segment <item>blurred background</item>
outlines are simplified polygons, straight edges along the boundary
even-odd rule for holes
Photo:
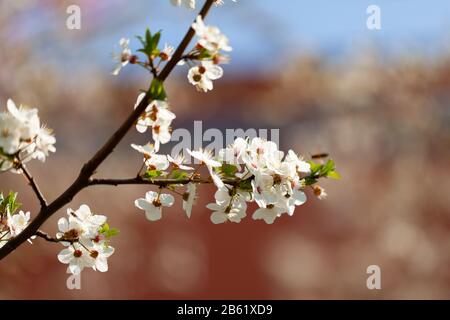
[[[329,194],[327,201],[319,201],[309,194],[309,202],[297,209],[293,218],[283,217],[271,226],[247,218],[242,224],[211,225],[205,205],[213,199],[213,188],[204,185],[190,222],[182,211],[180,199],[158,223],[150,223],[132,203],[150,187],[97,187],[82,191],[69,207],[88,203],[94,212],[107,214],[111,225],[120,229],[121,233],[113,242],[116,252],[110,259],[110,272],[103,274],[89,270],[82,273],[82,290],[67,290],[65,268],[55,257],[62,247],[37,239],[32,246],[27,243],[0,263],[0,299],[120,299],[204,299],[213,298],[288,299],[369,299],[450,298],[450,147],[450,2],[443,0],[306,1],[242,0],[213,10],[207,21],[218,26],[230,37],[233,48],[231,65],[225,66],[225,78],[215,82],[216,89],[208,94],[198,93],[186,80],[187,69],[180,66],[167,83],[167,90],[177,118],[173,127],[192,129],[194,120],[203,120],[203,128],[279,128],[281,149],[292,148],[306,156],[326,151],[333,156],[343,177],[341,181],[326,181],[323,185]],[[101,146],[132,109],[139,90],[148,87],[149,75],[138,67],[127,67],[119,77],[109,75],[114,68],[110,54],[120,38],[142,34],[147,26],[154,30],[163,29],[163,42],[177,45],[195,16],[194,12],[170,6],[169,0],[138,1],[50,0],[1,0],[0,5],[0,106],[5,110],[7,99],[39,108],[41,119],[54,129],[57,137],[57,152],[44,164],[33,162],[29,166],[50,201],[59,195],[76,177],[82,164]],[[132,131],[98,172],[98,177],[127,177],[136,173],[142,160],[129,146],[132,142],[145,143],[150,137]],[[22,177],[7,173],[0,175],[0,191],[17,190],[24,209],[36,215],[39,206]],[[82,30],[68,30],[66,9],[71,3],[81,6]],[[366,8],[372,4],[380,5],[382,28],[378,31],[368,31]],[[368,290],[366,268],[370,265],[380,265],[382,290]],[[56,220],[66,213],[62,209],[41,228],[53,235],[56,231]]]

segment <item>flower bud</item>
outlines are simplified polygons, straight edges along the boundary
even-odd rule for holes
[[[326,190],[321,187],[317,185],[316,185],[312,187],[313,189],[313,191],[315,195],[316,196],[321,200],[325,198],[327,195],[325,191]]]
[[[134,55],[132,55],[129,59],[129,63],[132,64],[136,64],[138,61],[138,56]]]

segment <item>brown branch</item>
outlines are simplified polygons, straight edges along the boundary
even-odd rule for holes
[[[42,208],[36,217],[23,232],[6,243],[0,250],[0,260],[7,256],[19,246],[36,233],[41,225],[57,211],[70,202],[82,190],[90,185],[90,179],[97,169],[112,152],[143,112],[152,98],[149,90],[142,101],[128,117],[119,128],[102,147],[83,167],[79,175],[69,188],[63,192],[60,196],[47,206]],[[190,26],[189,30],[179,45],[172,58],[166,65],[156,79],[163,81],[168,77],[185,51],[195,34],[195,32]],[[199,13],[203,18],[207,15],[215,0],[207,0]]]
[[[214,182],[210,179],[202,179],[198,178],[190,179],[168,179],[162,178],[146,180],[141,178],[131,178],[129,179],[91,179],[90,186],[101,185],[117,186],[124,185],[152,185],[161,187],[165,187],[177,185],[186,185],[190,183],[201,184],[211,184]],[[233,186],[238,184],[242,181],[239,179],[223,179],[224,184],[231,185]]]
[[[40,189],[38,185],[31,174],[23,163],[20,163],[18,167],[18,168],[22,170],[23,174],[27,180],[29,184],[33,190],[40,203],[41,207],[43,208],[47,207],[47,202]]]

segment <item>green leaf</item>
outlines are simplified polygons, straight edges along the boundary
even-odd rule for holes
[[[147,47],[151,44],[152,40],[152,36],[149,28],[147,28],[146,31],[145,35],[145,39],[146,47]]]
[[[149,170],[144,174],[143,178],[146,179],[152,179],[160,177],[163,173],[162,171],[158,170]]]
[[[161,31],[159,31],[153,36],[150,44],[150,48],[152,53],[156,50],[157,50],[160,40],[161,36]]]
[[[238,170],[237,166],[229,164],[225,164],[225,162],[220,169],[220,173],[221,171],[225,176],[230,177],[235,177],[235,175],[238,171]]]
[[[309,176],[304,178],[303,178],[305,182],[305,185],[308,186],[316,184],[318,181],[315,177],[311,176]]]
[[[115,228],[110,228],[110,227],[108,223],[104,223],[98,232],[107,238],[109,238],[115,236],[119,234],[119,230]]]
[[[99,231],[99,233],[103,234],[109,231],[110,229],[110,227],[108,223],[104,223],[101,227]]]
[[[104,234],[106,238],[110,238],[114,236],[117,236],[119,234],[119,230],[115,228],[112,228],[110,229]]]
[[[329,160],[328,160],[326,164],[322,166],[321,170],[320,171],[320,175],[323,176],[327,176],[329,172],[333,171],[335,168],[335,164],[333,160],[331,159]]]
[[[160,80],[155,78],[152,82],[150,87],[150,91],[151,99],[154,100],[166,100],[167,96],[164,87],[163,82]]]
[[[198,56],[198,60],[201,60],[208,59],[212,58],[212,56],[210,52],[206,49],[202,48]]]
[[[253,189],[251,182],[251,179],[247,179],[242,181],[239,183],[239,189],[243,190],[244,191],[252,191]]]
[[[140,36],[136,36],[136,37],[141,43],[144,48],[145,48],[146,44],[145,40]]]
[[[337,180],[341,179],[341,175],[336,171],[335,170],[328,172],[327,177],[333,179]]]
[[[188,173],[180,170],[173,170],[171,173],[170,177],[173,179],[178,180],[185,180],[189,175]]]
[[[322,165],[314,162],[314,161],[310,160],[312,161],[307,162],[310,164],[311,171],[311,175],[314,175],[320,171],[322,167]]]
[[[17,193],[11,192],[6,196],[5,198],[3,194],[1,194],[0,201],[0,212],[2,215],[6,213],[8,210],[11,215],[15,214],[17,210],[21,207],[21,204],[17,202]]]
[[[324,164],[320,164],[316,163],[313,161],[309,161],[309,162],[311,169],[311,176],[318,178],[323,177],[337,178],[339,175],[335,170],[335,162],[331,159]]]

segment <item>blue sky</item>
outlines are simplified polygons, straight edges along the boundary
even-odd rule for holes
[[[236,5],[228,0],[223,8],[215,8],[208,18],[208,22],[219,26],[230,38],[234,48],[233,57],[235,68],[254,67],[266,64],[276,57],[305,52],[311,50],[332,56],[342,54],[359,46],[375,45],[387,52],[406,51],[416,51],[420,53],[433,53],[446,48],[450,38],[450,0],[343,0],[339,1],[325,0],[240,0]],[[148,25],[153,29],[163,29],[164,33],[163,40],[173,44],[178,43],[196,13],[182,8],[175,8],[170,5],[168,0],[107,0],[98,2],[96,9],[82,9],[82,15],[86,18],[81,31],[67,31],[62,35],[56,36],[54,31],[63,25],[65,17],[64,12],[49,14],[42,11],[30,13],[25,26],[29,30],[40,35],[36,41],[36,46],[40,46],[46,53],[50,52],[57,57],[63,57],[66,63],[79,60],[103,63],[110,55],[111,49],[121,36],[132,37],[143,32]],[[371,3],[381,7],[382,31],[371,31],[366,28],[367,8]],[[88,59],[86,55],[95,53],[95,57]]]
[[[450,38],[450,1],[446,0],[343,0],[339,1],[325,0],[306,1],[302,0],[242,0],[237,4],[229,3],[223,8],[215,9],[209,18],[210,23],[219,25],[230,37],[235,49],[233,57],[248,65],[261,63],[269,60],[279,52],[293,54],[304,51],[313,50],[328,54],[337,54],[351,50],[355,47],[373,44],[387,51],[408,50],[416,50],[426,52],[430,50],[441,49]],[[187,25],[194,15],[181,9],[175,12],[169,7],[163,6],[167,14],[166,19],[162,18],[161,24],[167,32],[166,35],[176,43],[180,36],[179,29],[182,25]],[[366,26],[367,15],[366,10],[370,4],[377,4],[381,10],[382,29],[378,31],[369,31]],[[175,19],[179,22],[176,29],[172,27]],[[137,23],[137,29],[141,30],[144,25]],[[154,26],[158,25],[156,20]]]

